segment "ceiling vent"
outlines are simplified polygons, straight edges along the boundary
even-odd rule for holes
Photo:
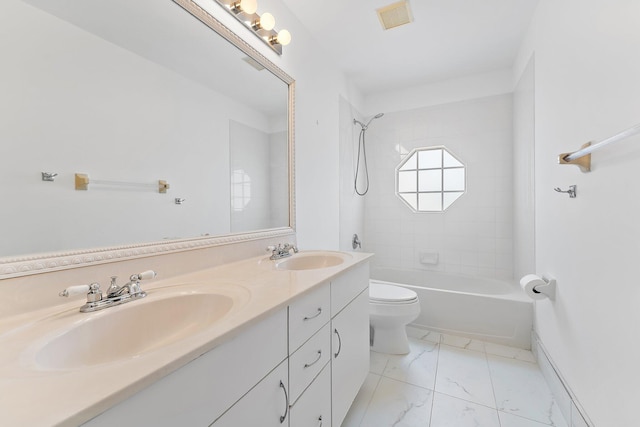
[[[389,5],[376,10],[382,27],[386,30],[406,24],[411,23],[413,19],[408,1],[404,0]]]

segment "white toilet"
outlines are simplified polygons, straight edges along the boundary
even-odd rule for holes
[[[420,312],[420,304],[416,292],[399,286],[371,282],[369,289],[370,325],[371,331],[371,349],[376,352],[391,354],[407,354],[410,350],[405,326],[416,319]]]

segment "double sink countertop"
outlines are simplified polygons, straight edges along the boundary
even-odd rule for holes
[[[370,258],[372,254],[352,252],[308,251],[275,261],[263,256],[244,260],[165,279],[162,271],[157,271],[159,278],[141,283],[147,294],[145,298],[91,313],[78,312],[86,297],[75,297],[72,301],[34,312],[0,320],[0,426],[78,426],[240,333],[314,288]]]

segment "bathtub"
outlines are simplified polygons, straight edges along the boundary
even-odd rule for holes
[[[520,348],[531,349],[531,333],[533,322],[533,303],[521,289],[516,281],[504,281],[428,271],[405,271],[397,269],[371,268],[371,282],[396,285],[410,289],[418,293],[422,312],[411,326]]]

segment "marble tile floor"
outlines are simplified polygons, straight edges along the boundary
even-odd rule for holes
[[[568,427],[530,351],[408,327],[411,350],[407,355],[396,356],[371,352],[370,372],[347,416],[341,427]]]

